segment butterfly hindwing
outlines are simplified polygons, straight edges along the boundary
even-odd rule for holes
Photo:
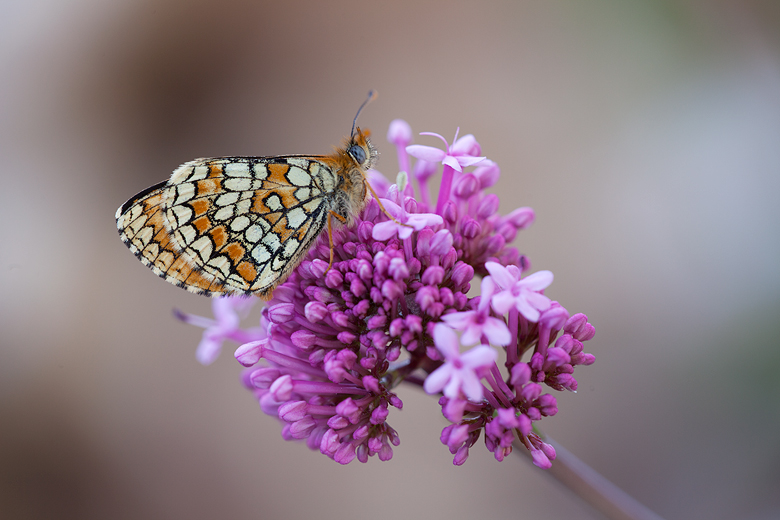
[[[226,293],[225,286],[211,276],[197,268],[196,264],[175,245],[170,239],[163,213],[163,193],[167,183],[161,183],[146,190],[130,200],[117,211],[116,219],[121,239],[136,256],[159,276],[174,284],[185,288],[191,292],[199,294],[218,295]]]
[[[300,262],[310,245],[326,224],[336,178],[331,168],[320,157],[290,156],[265,158],[237,157],[193,160],[179,167],[167,183],[150,188],[123,206],[117,216],[118,227],[129,246],[141,252],[136,254],[160,275],[195,292],[213,294],[267,294]],[[166,262],[178,255],[199,275],[166,269]],[[153,249],[164,242],[169,250],[156,254]],[[153,232],[155,238],[149,246],[148,235]],[[147,220],[155,226],[151,230]]]

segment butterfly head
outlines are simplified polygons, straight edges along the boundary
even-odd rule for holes
[[[347,153],[350,157],[361,170],[365,171],[373,167],[378,153],[369,140],[370,132],[367,128],[364,132],[358,126],[348,142],[346,148]]]
[[[375,161],[377,155],[377,151],[371,144],[368,138],[371,135],[369,130],[362,131],[356,124],[358,118],[361,112],[366,105],[377,97],[376,91],[372,90],[368,93],[367,99],[362,103],[357,112],[353,121],[352,130],[349,139],[346,144],[345,151],[362,171],[366,171],[372,167]]]

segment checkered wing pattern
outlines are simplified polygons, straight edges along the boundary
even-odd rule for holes
[[[299,264],[311,244],[326,224],[337,179],[324,157],[285,156],[264,158],[236,157],[194,160],[179,167],[167,183],[152,187],[129,201],[117,213],[117,223],[122,239],[135,254],[161,277],[192,292],[213,296],[225,294],[249,294],[268,295],[287,274]]]

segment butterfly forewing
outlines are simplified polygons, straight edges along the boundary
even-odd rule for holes
[[[268,294],[298,263],[326,224],[338,178],[326,157],[285,156],[264,158],[238,157],[193,160],[179,167],[166,184],[153,187],[125,204],[117,214],[117,222],[123,239],[136,254],[159,275],[194,292],[212,295],[227,294]],[[181,268],[181,264],[188,264],[189,270]]]

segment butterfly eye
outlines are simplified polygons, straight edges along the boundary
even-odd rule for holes
[[[357,145],[352,145],[348,151],[349,155],[353,157],[358,164],[363,165],[366,160],[366,155],[365,151],[361,146]]]

